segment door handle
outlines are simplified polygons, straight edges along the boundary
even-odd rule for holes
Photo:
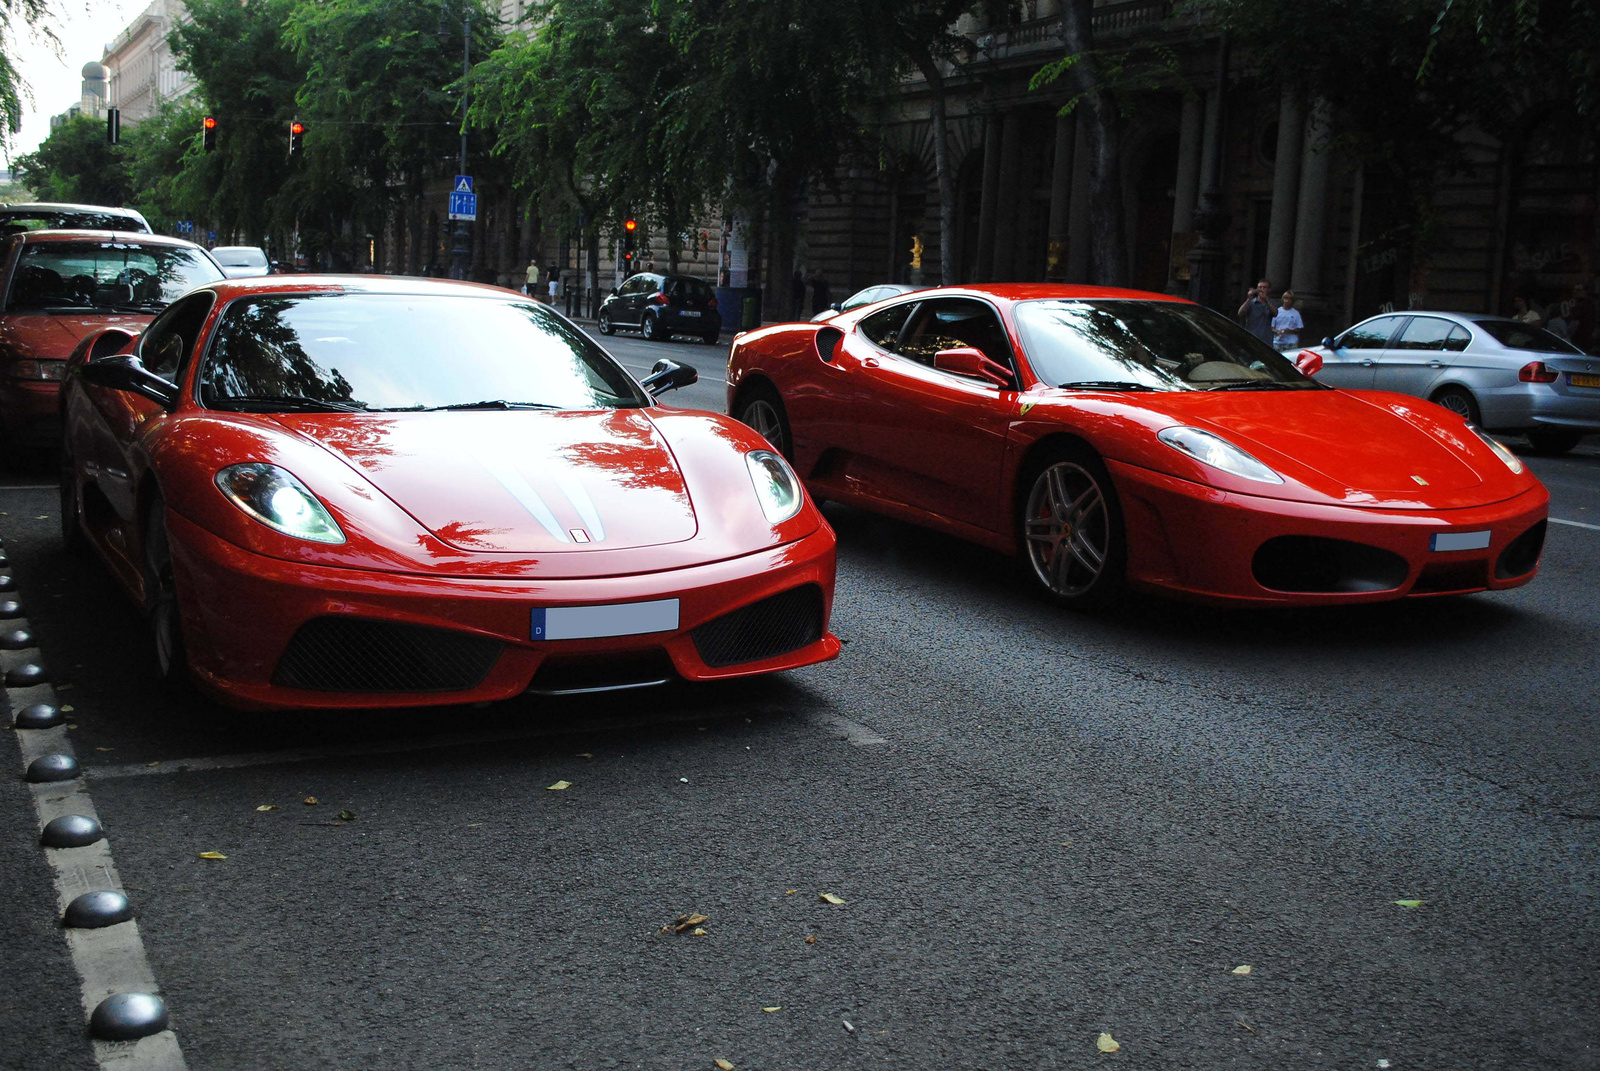
[[[1377,362],[1372,359],[1364,359],[1360,362],[1363,367],[1374,367]]]
[[[1435,369],[1441,369],[1445,366],[1441,361],[1429,361],[1428,367]]]

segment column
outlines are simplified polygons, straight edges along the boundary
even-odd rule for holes
[[[1020,172],[1023,131],[1023,117],[1020,109],[1013,109],[1005,115],[1002,131],[998,189],[999,193],[995,214],[993,263],[989,277],[996,282],[1012,281],[1015,277],[1015,268],[1020,190]]]
[[[1220,150],[1219,125],[1221,118],[1221,95],[1219,91],[1213,90],[1205,95],[1203,115],[1203,126],[1198,188],[1203,189],[1210,176],[1214,173],[1217,155]]]
[[[1292,284],[1298,298],[1310,305],[1318,304],[1322,296],[1322,268],[1330,166],[1329,139],[1329,106],[1320,98],[1314,105],[1305,132],[1301,168],[1299,199],[1292,263]]]
[[[1086,124],[1078,123],[1076,132],[1073,156],[1074,161],[1072,187],[1069,204],[1069,236],[1066,279],[1070,282],[1086,283],[1089,277],[1090,239],[1089,156],[1086,145]]]
[[[1297,219],[1297,204],[1300,184],[1301,158],[1304,142],[1305,110],[1299,94],[1286,86],[1281,96],[1265,269],[1266,278],[1278,287],[1286,287],[1293,267],[1292,256]]]
[[[992,113],[987,118],[985,126],[983,169],[978,239],[972,282],[988,282],[994,256],[996,212],[998,204],[1001,139],[1001,123]]]
[[[1195,241],[1193,216],[1199,193],[1204,108],[1198,94],[1184,97],[1180,127],[1179,142],[1168,287],[1169,292],[1180,294],[1187,293],[1188,270],[1186,256]]]
[[[1066,278],[1070,224],[1069,208],[1071,201],[1076,120],[1075,113],[1056,117],[1048,233],[1048,251],[1045,277],[1047,281],[1059,282]]]

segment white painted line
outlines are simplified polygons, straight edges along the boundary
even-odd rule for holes
[[[1600,531],[1600,525],[1574,521],[1551,517],[1549,521],[1553,523],[1595,531]]]
[[[807,714],[806,718],[811,724],[829,734],[845,740],[857,747],[882,745],[887,743],[886,739],[867,727],[841,716],[817,712]]]
[[[80,996],[87,1018],[102,1001],[113,994],[131,992],[161,995],[142,942],[137,919],[98,929],[62,929],[80,982]],[[76,896],[89,891],[124,891],[107,838],[80,848],[44,849],[54,872],[59,915]],[[186,1064],[175,1033],[170,1029],[133,1041],[91,1041],[99,1066],[117,1071],[185,1071]],[[29,784],[40,833],[50,820],[73,813],[99,820],[85,780]],[[63,724],[47,730],[16,730],[23,770],[35,759],[50,754],[74,755],[68,731]],[[13,714],[35,703],[58,703],[53,689],[48,683],[31,687],[6,689],[6,699]],[[38,650],[0,652],[0,671],[38,659]]]
[[[53,483],[47,484],[6,484],[0,485],[0,491],[9,490],[40,490],[59,491],[59,484]]]

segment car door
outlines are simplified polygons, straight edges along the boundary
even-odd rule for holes
[[[985,301],[969,298],[939,298],[915,303],[890,351],[861,369],[866,394],[856,434],[859,463],[885,497],[929,513],[981,528],[993,527],[1005,444],[1016,395],[1014,382],[1006,387],[932,368],[934,356],[940,350],[972,345],[1016,374],[1010,343],[996,310]]]
[[[1381,351],[1373,383],[1375,388],[1426,398],[1445,370],[1455,362],[1468,337],[1466,330],[1452,321],[1440,317],[1417,315],[1411,317],[1388,347]]]
[[[1345,389],[1370,389],[1373,385],[1379,360],[1406,316],[1389,314],[1371,318],[1351,328],[1335,340],[1316,379],[1329,385]]]

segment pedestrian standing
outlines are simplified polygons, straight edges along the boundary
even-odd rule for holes
[[[1275,314],[1270,299],[1270,282],[1262,278],[1255,288],[1247,292],[1246,297],[1237,314],[1245,327],[1249,332],[1269,345],[1273,343],[1272,321]]]
[[[790,285],[791,307],[793,314],[797,319],[803,316],[806,291],[806,284],[805,279],[800,269],[796,268],[792,276]]]
[[[1542,325],[1544,319],[1537,310],[1533,308],[1523,295],[1514,295],[1513,302],[1514,308],[1513,319],[1537,327]]]
[[[1570,339],[1575,346],[1588,353],[1594,352],[1600,340],[1596,335],[1596,313],[1594,300],[1589,295],[1588,287],[1582,282],[1574,287],[1568,313],[1568,323]]]
[[[1299,345],[1299,332],[1305,327],[1299,311],[1294,308],[1295,295],[1291,290],[1285,290],[1281,296],[1281,304],[1271,321],[1271,329],[1275,347],[1281,352],[1288,352]]]
[[[831,306],[831,296],[829,283],[819,266],[814,272],[811,278],[812,302],[812,314],[820,313]]]
[[[537,299],[538,295],[537,285],[539,281],[540,270],[535,260],[530,260],[526,268],[526,281],[523,289],[526,295]]]

